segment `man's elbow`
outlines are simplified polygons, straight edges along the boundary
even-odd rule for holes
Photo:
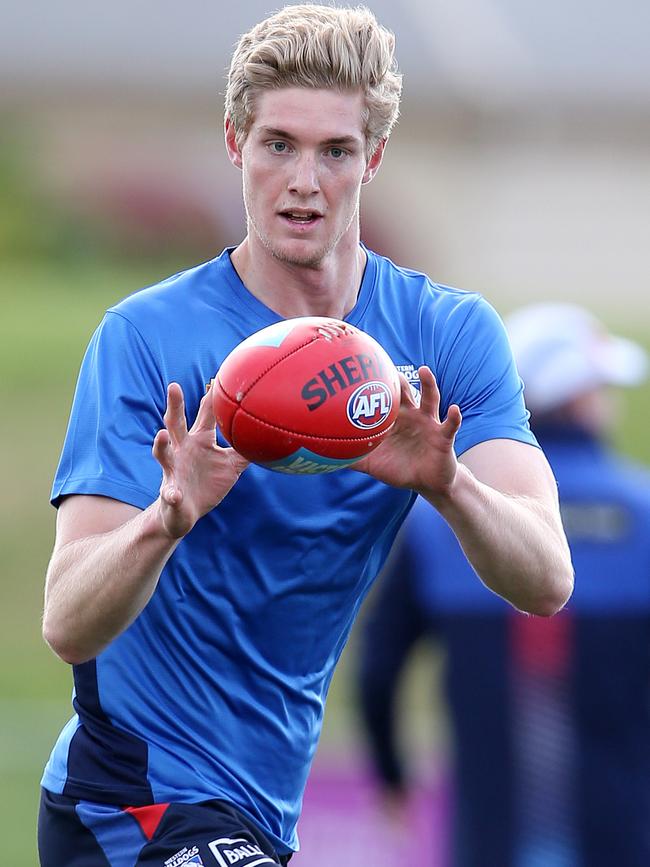
[[[50,618],[44,617],[42,627],[42,636],[44,641],[50,648],[61,660],[70,665],[78,665],[89,660],[93,656],[83,652],[71,639],[68,631],[52,623]]]
[[[574,575],[573,570],[570,566],[562,572],[554,574],[549,580],[547,589],[536,601],[534,607],[529,610],[528,613],[543,617],[549,617],[553,616],[563,609],[569,600],[573,592],[574,586]]]

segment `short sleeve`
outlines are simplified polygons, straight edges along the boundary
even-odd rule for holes
[[[441,395],[441,411],[443,418],[452,403],[459,404],[463,419],[454,447],[459,455],[480,442],[499,438],[516,440],[537,446],[537,442],[529,427],[529,414],[524,403],[522,383],[517,370],[504,324],[492,306],[480,296],[468,295],[444,317],[434,333],[436,373]]]
[[[77,383],[68,427],[51,494],[51,502],[57,507],[62,497],[69,494],[90,494],[107,496],[144,509],[158,496],[162,475],[161,469],[151,452],[154,437],[163,424],[163,416],[166,402],[166,387],[152,354],[136,328],[118,312],[108,311],[92,338],[85,354]]]

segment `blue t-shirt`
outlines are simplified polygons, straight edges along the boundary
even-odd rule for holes
[[[252,465],[219,506],[203,517],[178,546],[162,573],[155,592],[140,616],[94,660],[74,667],[76,714],[61,734],[45,771],[42,784],[51,791],[85,799],[132,805],[170,801],[190,802],[220,797],[234,804],[260,826],[281,853],[298,848],[296,828],[306,778],[317,745],[328,686],[356,614],[415,498],[412,492],[395,489],[350,469],[311,477],[284,476]],[[163,424],[167,383],[177,380],[184,390],[188,419],[193,421],[207,384],[229,352],[246,336],[281,319],[243,286],[226,251],[217,258],[132,295],[108,311],[92,339],[83,362],[63,452],[52,490],[53,503],[70,494],[104,495],[144,509],[158,497],[162,471],[151,453],[152,440]],[[411,381],[424,363],[437,375],[444,413],[451,402],[459,403],[464,419],[455,444],[459,454],[485,439],[511,438],[535,445],[522,398],[522,389],[500,318],[481,296],[433,284],[429,279],[369,252],[358,301],[346,320],[375,337]]]

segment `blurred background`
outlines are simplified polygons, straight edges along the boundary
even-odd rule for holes
[[[0,815],[4,859],[16,867],[35,866],[35,820],[39,775],[58,730],[69,715],[70,675],[39,639],[43,575],[53,539],[54,517],[48,498],[82,352],[105,308],[130,292],[214,255],[243,236],[239,173],[229,165],[222,143],[222,100],[229,55],[239,35],[282,4],[248,0],[229,5],[199,0],[181,4],[157,0],[15,4],[0,0],[0,385],[4,495],[0,500],[0,545],[3,567],[0,643]],[[397,56],[405,78],[402,114],[378,177],[364,191],[363,232],[366,243],[402,264],[428,272],[436,281],[482,292],[504,315],[521,302],[570,299],[586,304],[614,328],[650,347],[650,51],[650,5],[640,0],[533,3],[529,0],[372,0],[368,4],[397,37]],[[365,860],[378,840],[373,789],[365,770],[350,679],[355,653],[354,634],[334,683],[321,746],[306,799],[303,827],[304,862],[316,867],[332,826],[346,837],[349,867]],[[423,786],[417,812],[425,864],[444,865],[446,709],[435,699],[443,659],[423,652],[414,666],[404,698],[409,708],[408,733]],[[647,385],[623,396],[633,409],[618,435],[623,452],[650,464],[650,394]]]

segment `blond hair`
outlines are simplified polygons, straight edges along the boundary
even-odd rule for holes
[[[366,7],[349,8],[311,4],[303,4],[285,7],[259,23],[240,38],[233,55],[229,72],[225,101],[225,114],[233,125],[238,143],[243,144],[253,122],[255,97],[261,90],[287,87],[334,88],[343,91],[361,89],[365,97],[365,132],[368,155],[372,154],[381,140],[388,137],[398,117],[402,81],[394,56],[394,35],[378,23],[372,12]]]

